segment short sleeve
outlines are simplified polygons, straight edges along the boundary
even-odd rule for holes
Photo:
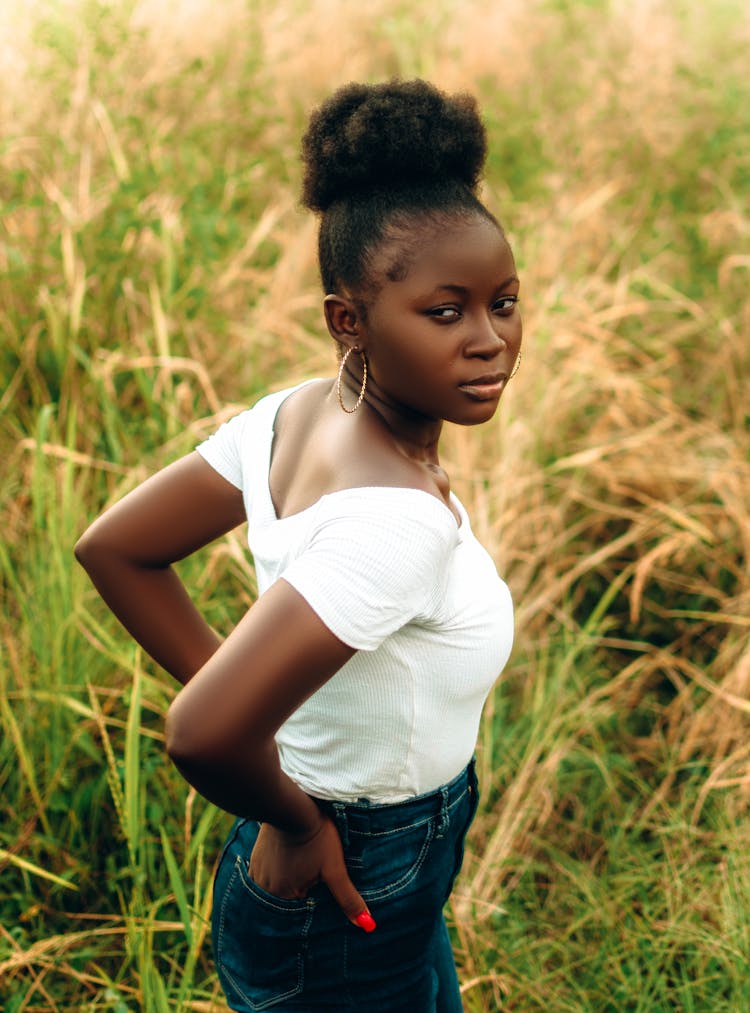
[[[419,617],[429,617],[441,601],[449,558],[458,540],[458,527],[450,509],[429,493],[411,489],[379,487],[341,491],[320,499],[306,546],[280,575],[299,592],[327,626],[343,642],[359,650],[373,650],[397,630]]]
[[[239,489],[243,489],[243,452],[247,439],[247,430],[252,418],[253,409],[248,409],[221,425],[218,430],[201,443],[196,446],[196,451],[224,478]]]

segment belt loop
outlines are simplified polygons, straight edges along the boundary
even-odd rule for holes
[[[345,804],[340,802],[333,802],[332,805],[334,811],[334,815],[342,842],[343,847],[349,847],[349,831]]]
[[[442,838],[448,829],[449,825],[449,820],[448,803],[449,795],[447,787],[443,786],[440,790],[441,794],[441,805],[436,836],[438,838]]]

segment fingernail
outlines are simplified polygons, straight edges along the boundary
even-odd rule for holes
[[[369,933],[376,929],[376,924],[369,911],[364,910],[354,919],[355,923],[366,932]]]

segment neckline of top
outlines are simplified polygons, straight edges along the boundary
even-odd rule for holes
[[[322,494],[318,500],[308,506],[294,513],[279,517],[276,513],[270,494],[270,489],[265,485],[267,513],[271,523],[278,524],[301,519],[317,508],[324,501],[339,497],[356,496],[363,493],[393,495],[404,495],[408,496],[415,494],[421,497],[427,497],[427,501],[435,503],[440,511],[447,513],[458,535],[463,532],[467,517],[466,512],[458,498],[451,491],[450,496],[456,506],[461,518],[460,525],[450,507],[439,498],[424,490],[405,486],[353,486]]]

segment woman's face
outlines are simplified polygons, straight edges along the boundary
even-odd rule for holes
[[[369,305],[366,320],[360,322],[360,345],[367,353],[370,377],[394,405],[429,419],[441,419],[468,426],[486,421],[493,416],[521,347],[522,327],[518,301],[519,283],[512,254],[505,238],[494,223],[478,215],[437,230],[433,223],[415,226],[424,230],[424,243],[412,260],[403,280],[387,280]]]

